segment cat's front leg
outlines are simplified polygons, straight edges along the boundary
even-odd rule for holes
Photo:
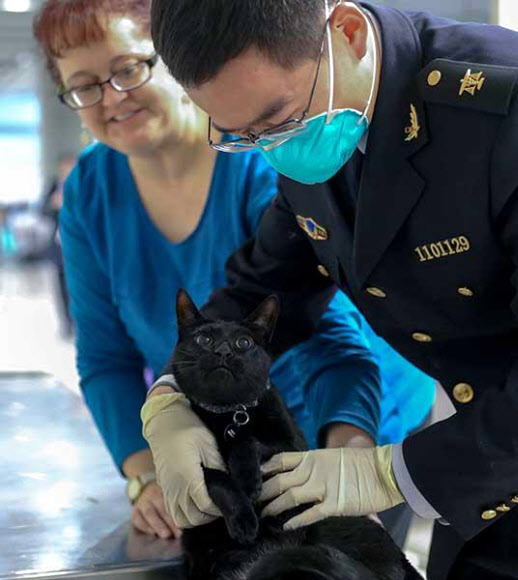
[[[220,510],[225,521],[230,536],[235,540],[243,544],[249,544],[253,542],[257,536],[259,523],[251,501],[243,492],[231,475],[222,471],[208,468],[204,468],[204,474],[209,496]]]
[[[261,453],[260,446],[257,440],[251,436],[246,439],[236,442],[230,451],[228,459],[228,464],[230,471],[232,477],[243,491],[246,496],[254,503],[259,498],[262,488],[262,476],[260,467],[261,461]]]

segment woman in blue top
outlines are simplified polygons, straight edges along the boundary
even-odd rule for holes
[[[62,85],[61,100],[80,115],[81,121],[101,143],[84,152],[65,186],[65,199],[60,219],[62,241],[72,312],[77,327],[77,361],[83,395],[114,461],[129,481],[128,492],[133,503],[132,522],[140,530],[166,537],[180,534],[165,509],[162,493],[154,479],[152,454],[141,434],[140,409],[146,397],[145,368],[158,375],[170,355],[177,338],[173,303],[178,288],[183,286],[200,306],[215,288],[225,284],[224,266],[228,256],[251,236],[276,191],[276,174],[254,153],[236,156],[217,154],[206,146],[207,117],[193,105],[155,56],[149,33],[149,0],[47,0],[35,24],[35,33],[46,53],[53,77]],[[335,296],[312,339],[297,346],[275,363],[271,375],[312,445],[343,446],[397,441],[423,421],[433,401],[434,383],[385,347],[381,368],[389,361],[400,376],[397,384],[385,375],[382,388],[378,372],[362,330],[363,320],[345,296]]]

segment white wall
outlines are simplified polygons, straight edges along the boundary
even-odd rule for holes
[[[516,30],[518,30],[518,4],[517,0],[499,0],[498,5],[498,23],[503,26]]]

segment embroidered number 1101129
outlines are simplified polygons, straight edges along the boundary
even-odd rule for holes
[[[467,237],[463,236],[457,237],[433,243],[428,244],[415,248],[415,252],[417,253],[420,262],[428,261],[466,252],[472,248]]]

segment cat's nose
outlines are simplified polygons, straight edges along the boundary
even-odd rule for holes
[[[227,358],[231,356],[232,355],[232,351],[230,346],[228,342],[226,341],[225,341],[219,345],[215,350],[214,352],[225,358]]]

